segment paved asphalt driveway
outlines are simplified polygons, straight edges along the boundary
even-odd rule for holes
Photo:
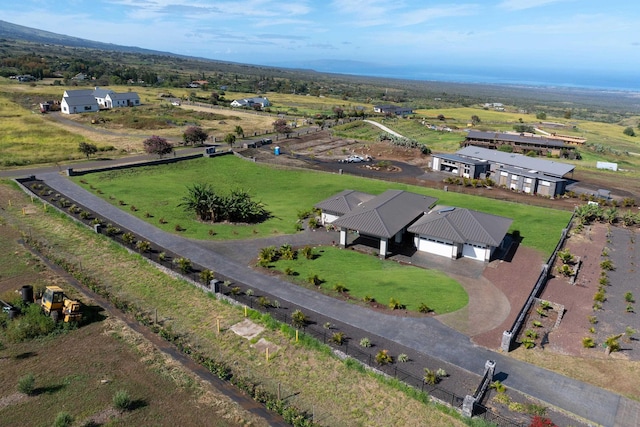
[[[248,284],[255,288],[302,307],[306,310],[337,319],[354,327],[399,343],[416,351],[449,362],[477,375],[482,374],[486,360],[496,360],[496,375],[502,374],[506,386],[598,424],[606,426],[640,426],[640,404],[616,394],[520,361],[475,345],[464,335],[444,325],[433,318],[409,318],[392,316],[376,312],[305,289],[269,276],[263,275],[247,267],[245,262],[239,262],[203,245],[181,237],[164,232],[91,194],[58,173],[44,173],[36,176],[53,188],[126,228],[133,230],[146,239],[169,250],[187,257],[196,263],[226,276],[235,281]]]

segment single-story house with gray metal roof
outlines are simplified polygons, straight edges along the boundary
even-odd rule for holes
[[[407,228],[407,232],[414,233],[414,245],[420,251],[452,258],[464,257],[482,261],[489,261],[497,248],[502,246],[506,234],[512,223],[512,219],[462,208],[448,207],[435,207]]]
[[[324,225],[332,224],[338,218],[350,212],[361,204],[374,198],[374,195],[353,190],[343,190],[343,191],[321,202],[317,203],[314,207],[321,210],[321,223]]]
[[[399,190],[389,190],[377,196],[350,190],[345,190],[315,205],[322,210],[322,217],[332,219],[331,224],[340,228],[340,246],[344,247],[348,246],[348,231],[356,231],[359,236],[379,239],[379,251],[380,257],[388,256],[390,243],[400,244],[407,233],[413,234],[413,243],[417,250],[453,258],[466,257],[484,261],[490,260],[496,248],[500,247],[507,232],[512,223],[511,219],[461,208],[447,207],[434,208],[437,198]]]
[[[436,198],[399,190],[389,190],[367,201],[360,204],[344,215],[333,221],[334,226],[340,227],[340,246],[347,247],[347,238],[349,229],[355,231],[362,235],[380,239],[380,256],[385,257],[388,253],[388,246],[391,239],[396,243],[400,243],[407,228],[428,210],[437,202]]]

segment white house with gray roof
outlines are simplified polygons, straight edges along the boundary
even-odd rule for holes
[[[379,257],[387,257],[390,244],[401,244],[404,239],[413,239],[413,243],[418,251],[454,258],[465,257],[483,261],[489,261],[497,248],[501,246],[507,232],[512,223],[511,219],[461,208],[447,207],[434,208],[437,198],[399,190],[389,190],[377,196],[351,190],[345,190],[315,205],[322,210],[323,223],[329,223],[340,228],[340,247],[349,246],[348,236],[350,231],[357,233],[361,237],[379,241]]]
[[[252,108],[258,104],[262,109],[271,105],[269,101],[266,97],[253,97],[251,98],[237,99],[232,101],[230,104],[231,107],[237,107]]]
[[[61,103],[61,112],[65,114],[74,114],[86,112],[94,112],[100,109],[108,109],[118,107],[136,106],[140,105],[140,100],[139,95],[135,92],[118,93],[112,90],[96,87],[92,89],[65,90]]]
[[[408,231],[414,234],[414,246],[420,251],[451,258],[463,257],[483,261],[489,261],[497,248],[502,246],[505,237],[512,223],[512,219],[462,208],[440,206],[433,209],[426,213],[409,227]]]
[[[362,204],[374,198],[376,196],[370,194],[353,190],[343,190],[343,191],[315,205],[314,207],[321,210],[321,225],[327,225],[332,224],[335,220],[351,211]]]
[[[95,112],[99,110],[99,106],[93,94],[93,90],[89,89],[82,89],[80,90],[66,90],[61,101],[61,112],[65,114],[75,114],[89,112]]]

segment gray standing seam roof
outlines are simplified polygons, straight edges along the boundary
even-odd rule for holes
[[[71,107],[72,106],[78,107],[79,106],[84,106],[88,105],[97,106],[97,101],[93,95],[84,95],[80,96],[76,96],[66,97],[64,99],[67,105]]]
[[[512,223],[512,219],[462,208],[451,208],[439,207],[429,212],[408,228],[409,232],[458,243],[484,244],[495,247],[499,246]]]
[[[484,140],[495,140],[519,143],[542,145],[560,148],[566,147],[566,144],[558,140],[548,139],[543,137],[527,136],[517,134],[513,134],[496,132],[489,132],[473,130],[468,131],[467,140],[473,139]]]
[[[449,154],[445,153],[435,154],[435,153],[431,156],[451,161],[458,162],[465,164],[476,165],[484,165],[489,163],[487,161],[479,160],[454,154]]]
[[[530,157],[519,154],[509,153],[473,146],[468,146],[457,151],[455,154],[466,157],[488,161],[492,163],[497,163],[532,171],[540,172],[544,174],[558,177],[562,177],[576,169],[574,165],[547,160]]]
[[[343,191],[314,205],[315,208],[318,208],[324,211],[334,213],[339,215],[343,215],[351,211],[361,204],[374,198],[374,195],[353,190],[343,190]]]
[[[362,204],[332,223],[337,226],[354,230],[367,235],[383,238],[391,238],[405,227],[409,225],[433,206],[437,202],[436,198],[399,190],[388,190],[380,195]]]

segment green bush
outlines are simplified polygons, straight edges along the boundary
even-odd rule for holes
[[[385,365],[393,362],[393,357],[388,354],[388,350],[383,349],[378,352],[375,357],[376,362],[380,365]]]
[[[338,345],[342,345],[345,342],[346,338],[345,334],[342,332],[334,332],[331,338],[332,342],[333,342]]]
[[[398,362],[405,363],[409,361],[410,360],[408,355],[404,353],[400,353],[397,358]]]
[[[29,373],[19,378],[17,385],[18,391],[27,395],[32,395],[35,389],[35,376],[31,373]]]
[[[591,348],[595,347],[595,342],[593,338],[591,337],[584,337],[582,340],[582,344],[584,348]]]
[[[369,338],[367,337],[365,337],[360,340],[360,346],[367,348],[371,347],[371,342]]]
[[[418,311],[421,313],[429,313],[433,311],[433,310],[424,303],[421,303],[418,308]]]
[[[131,398],[129,394],[126,390],[118,390],[114,395],[112,401],[115,408],[122,411],[128,410],[130,407],[132,402]]]
[[[67,412],[58,412],[54,421],[54,427],[68,427],[72,425],[74,421],[74,418]]]
[[[636,302],[634,300],[633,294],[630,292],[626,292],[624,296],[625,301],[628,303],[632,303]]]
[[[13,321],[8,323],[5,333],[8,340],[12,342],[20,342],[49,334],[55,330],[56,326],[55,322],[48,316],[44,315],[39,305],[35,304],[31,304],[24,310],[23,315]]]
[[[293,326],[297,328],[301,328],[304,327],[307,321],[307,317],[306,316],[303,312],[299,310],[295,310],[292,315],[291,317]]]

